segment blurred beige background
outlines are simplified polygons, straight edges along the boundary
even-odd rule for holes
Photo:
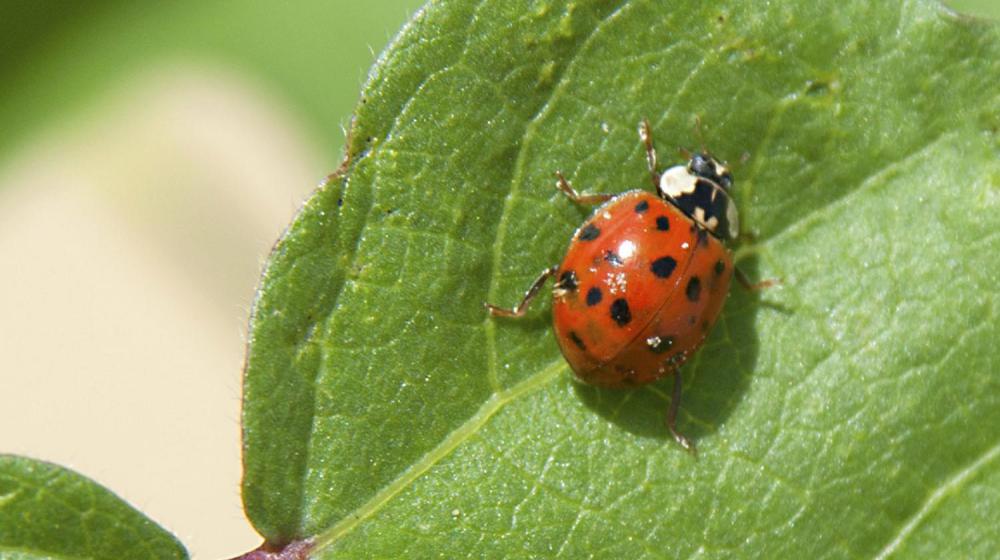
[[[11,45],[0,22],[0,98],[0,203],[0,450],[66,465],[102,483],[178,536],[196,559],[232,558],[261,544],[244,516],[239,493],[241,372],[248,315],[255,285],[268,251],[310,190],[340,163],[343,130],[369,65],[419,1],[373,3],[366,14],[344,1],[225,17],[241,5],[220,3],[210,12],[196,5],[136,11],[111,2],[49,20],[45,13],[18,15],[18,6],[2,8],[0,19],[25,17],[38,33]],[[214,20],[229,25],[230,39],[219,39]]]
[[[230,558],[257,546],[260,541],[243,516],[240,500],[240,379],[247,319],[255,284],[269,248],[312,187],[339,164],[343,131],[366,71],[390,36],[419,4],[419,0],[302,2],[264,7],[235,2],[148,4],[96,1],[68,12],[60,3],[47,1],[0,6],[0,187],[0,452],[21,454],[66,465],[107,486],[179,537],[196,559]],[[978,0],[980,10],[1000,11],[990,0]]]
[[[186,67],[139,77],[112,94],[89,118],[29,143],[0,174],[0,310],[2,396],[0,438],[4,450],[64,464],[97,479],[176,533],[199,558],[216,558],[252,548],[259,540],[242,518],[238,494],[239,458],[240,371],[247,314],[256,278],[266,251],[317,177],[332,165],[302,138],[293,121],[235,77]]]

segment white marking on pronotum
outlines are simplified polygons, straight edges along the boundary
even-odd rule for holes
[[[661,177],[658,189],[662,195],[672,198],[679,198],[681,195],[694,193],[696,188],[697,177],[690,172],[685,166],[676,166],[667,170]]]

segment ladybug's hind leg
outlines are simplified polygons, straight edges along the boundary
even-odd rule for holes
[[[510,309],[496,306],[487,302],[484,305],[492,316],[516,318],[522,317],[533,299],[536,297],[541,288],[549,277],[555,275],[558,270],[558,266],[553,266],[542,271],[526,292],[522,300],[514,307]]]
[[[576,191],[565,178],[561,171],[556,171],[557,181],[557,188],[577,204],[601,204],[611,199],[614,195],[605,193],[589,194],[581,194]]]
[[[693,442],[676,430],[676,419],[680,404],[682,389],[682,379],[679,371],[673,372],[674,382],[673,392],[670,405],[668,410],[666,422],[669,430],[675,441],[688,451],[695,455],[697,454],[697,450]]]

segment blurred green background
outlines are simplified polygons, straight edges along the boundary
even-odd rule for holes
[[[0,449],[66,464],[110,487],[178,535],[196,558],[230,558],[259,544],[242,515],[239,497],[239,375],[252,290],[268,250],[313,186],[340,163],[345,128],[368,68],[396,30],[421,4],[420,0],[136,3],[108,0],[85,3],[0,1],[0,255]],[[999,0],[957,0],[949,4],[962,12],[1000,18]]]
[[[268,2],[201,2],[141,3],[108,0],[83,3],[47,1],[0,1],[0,81],[3,85],[0,118],[5,132],[0,139],[0,153],[5,155],[33,129],[87,108],[98,95],[131,76],[169,60],[217,65],[250,76],[257,86],[272,92],[305,127],[311,141],[332,154],[341,145],[340,127],[348,118],[367,70],[396,29],[423,3],[417,0],[381,0],[373,2],[328,1]]]

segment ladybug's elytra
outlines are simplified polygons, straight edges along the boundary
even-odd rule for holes
[[[672,167],[660,175],[649,122],[644,119],[638,130],[645,146],[648,169],[657,193],[634,190],[617,195],[605,194],[580,195],[558,172],[558,188],[577,204],[602,204],[574,234],[562,264],[545,269],[526,292],[522,301],[512,309],[485,304],[492,316],[520,317],[549,277],[558,276],[553,291],[553,323],[560,349],[579,381],[603,387],[630,387],[646,384],[675,373],[673,395],[667,416],[667,425],[676,442],[694,452],[694,445],[674,427],[683,384],[676,370],[700,347],[721,311],[734,271],[731,254],[726,245],[738,236],[738,212],[729,195],[734,179],[726,166],[707,153],[694,153],[686,165]]]

